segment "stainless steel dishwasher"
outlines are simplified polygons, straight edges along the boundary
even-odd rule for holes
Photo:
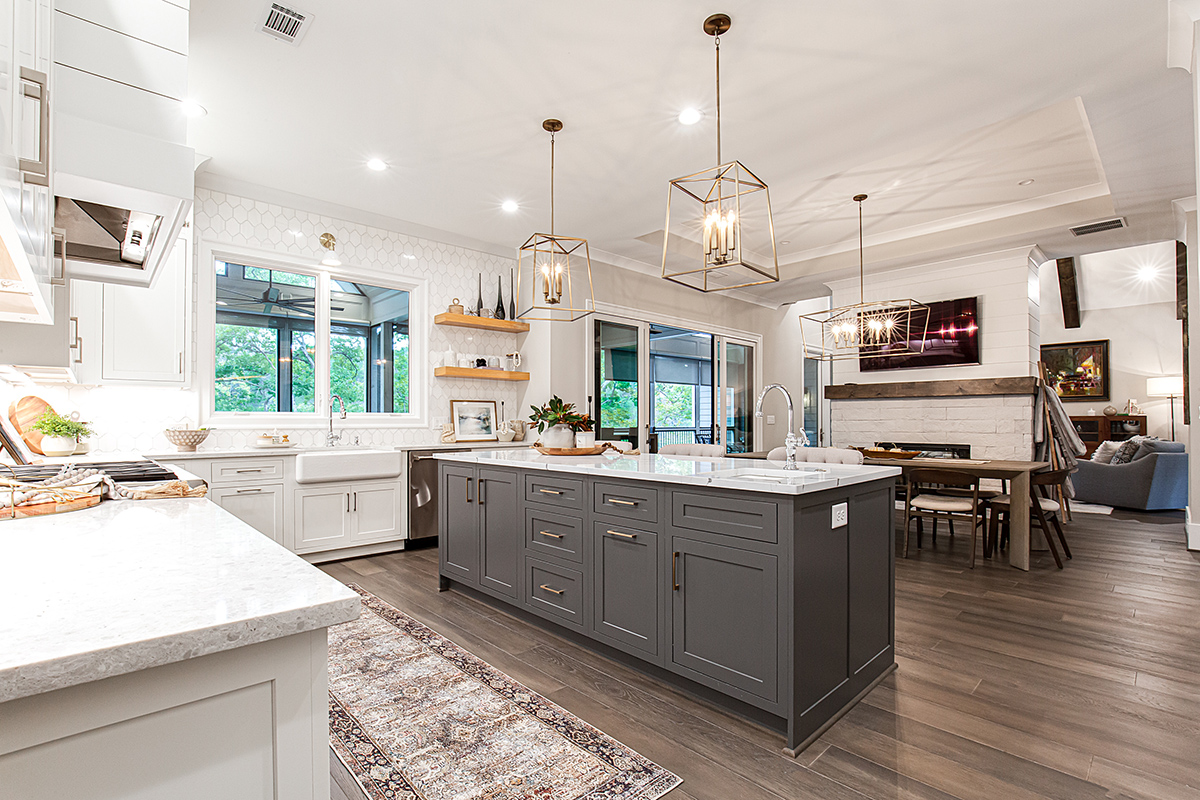
[[[412,543],[436,543],[438,530],[438,461],[433,457],[434,451],[410,451],[408,459],[409,493],[409,531],[408,540]],[[454,449],[438,449],[437,453],[462,452],[469,448],[456,448]]]

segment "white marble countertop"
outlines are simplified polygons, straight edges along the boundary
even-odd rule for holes
[[[0,522],[0,702],[321,628],[358,618],[358,595],[204,498],[142,501],[106,501],[91,509],[50,516]]]
[[[362,450],[437,451],[451,449],[468,449],[473,450],[527,448],[531,446],[530,442],[516,441],[514,442],[475,442],[446,444],[442,443],[388,447],[374,447],[367,445],[344,445],[332,448],[322,446],[310,447],[257,447],[253,446],[230,449],[200,449],[194,452],[163,451],[142,453],[138,457],[165,462],[216,458],[249,457],[293,456],[304,452],[313,452]],[[106,460],[93,458],[92,460]]]
[[[615,457],[607,455],[580,457],[547,456],[530,449],[517,451],[490,451],[434,454],[439,460],[467,463],[483,466],[503,466],[586,474],[605,477],[659,481],[697,486],[709,486],[767,493],[795,495],[898,476],[902,471],[897,467],[811,463],[800,463],[798,471],[783,470],[783,462],[760,459],[705,458],[682,456],[648,455]]]

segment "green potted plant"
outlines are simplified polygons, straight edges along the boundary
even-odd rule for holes
[[[590,431],[592,426],[591,420],[587,415],[576,412],[574,404],[567,403],[555,394],[549,402],[541,407],[531,406],[532,413],[529,418],[530,424],[536,424],[544,446],[548,448],[564,449],[574,447],[576,431]]]
[[[48,408],[39,419],[31,427],[43,435],[40,445],[43,454],[53,457],[71,456],[76,450],[80,439],[92,435],[92,430],[85,424],[64,417]]]

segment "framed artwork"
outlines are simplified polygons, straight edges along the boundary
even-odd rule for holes
[[[451,400],[451,416],[456,442],[464,442],[497,441],[497,407],[495,401],[485,400]]]
[[[1046,370],[1046,378],[1063,401],[1080,400],[1109,400],[1108,340],[1089,341],[1042,345],[1041,358]]]

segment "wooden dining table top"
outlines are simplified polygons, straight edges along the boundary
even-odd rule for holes
[[[906,471],[917,469],[939,469],[966,472],[982,477],[997,478],[1011,477],[1017,474],[1036,472],[1050,466],[1049,462],[1043,461],[992,460],[976,459],[951,459],[929,458],[895,459],[865,458],[863,463],[869,465],[898,467]]]

